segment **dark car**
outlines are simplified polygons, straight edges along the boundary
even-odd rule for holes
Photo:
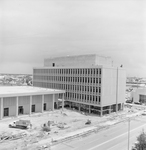
[[[141,105],[143,105],[139,102],[134,102],[134,104]]]
[[[126,100],[126,103],[132,103],[134,101],[130,100]]]

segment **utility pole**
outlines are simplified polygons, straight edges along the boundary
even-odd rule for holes
[[[118,66],[117,68],[116,81],[116,114],[118,110],[118,77],[119,79],[118,74]]]
[[[128,120],[128,150],[129,150],[130,140],[130,117]]]

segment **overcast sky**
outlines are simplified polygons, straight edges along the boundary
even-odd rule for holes
[[[127,71],[127,76],[135,76],[146,77],[146,10],[145,12],[146,4],[145,0],[0,0],[0,73],[32,73],[32,68],[43,66],[43,62],[44,58],[58,56],[85,54],[97,54],[111,57],[115,64],[123,64]]]

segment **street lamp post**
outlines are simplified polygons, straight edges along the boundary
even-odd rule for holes
[[[130,137],[130,117],[128,120],[128,150],[129,150]]]

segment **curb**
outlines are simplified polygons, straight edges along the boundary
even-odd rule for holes
[[[101,131],[103,129],[110,127],[110,126],[118,124],[124,121],[127,121],[127,119],[126,119],[116,122],[113,124],[105,126],[101,127],[103,126],[99,127],[96,127],[93,129],[82,132],[71,136],[69,136],[57,138],[52,139],[51,146],[58,144],[62,142],[68,141],[73,139],[76,138],[83,136],[85,136],[91,134],[91,133]],[[139,116],[142,114],[137,115],[139,114],[134,114],[136,115],[130,117],[130,118],[134,118],[138,115]]]

